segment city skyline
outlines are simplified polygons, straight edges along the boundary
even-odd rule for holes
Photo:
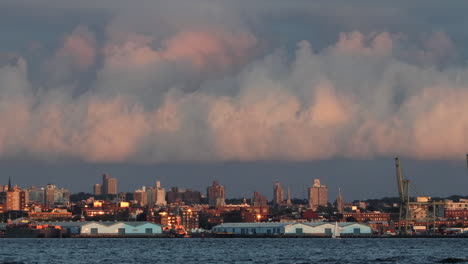
[[[456,263],[468,263],[468,257],[462,249],[468,232],[468,0],[409,0],[77,0],[0,0],[0,241],[4,240],[0,263],[261,263]]]
[[[287,187],[291,188],[292,198],[307,199],[307,188],[312,186],[314,177],[309,176],[305,168],[310,168],[312,172],[317,168],[316,164],[307,165],[303,163],[296,169],[290,164],[283,168],[277,164],[272,164],[268,167],[262,167],[261,173],[256,176],[261,178],[260,182],[247,185],[242,181],[234,180],[234,175],[230,166],[241,166],[244,171],[246,164],[226,164],[218,167],[216,171],[221,177],[198,176],[191,181],[178,174],[186,170],[177,166],[166,168],[159,178],[147,172],[131,177],[127,175],[135,175],[131,170],[116,170],[108,174],[119,179],[119,192],[132,192],[142,186],[150,186],[158,179],[168,191],[172,187],[190,188],[201,192],[206,195],[206,187],[210,186],[213,180],[218,180],[226,189],[226,199],[235,198],[250,197],[253,192],[257,191],[266,196],[269,200],[273,199],[272,187],[275,181],[279,181],[283,188],[285,198]],[[367,177],[348,179],[341,174],[346,172],[350,165],[355,169],[362,171],[365,167],[357,166],[355,161],[347,161],[351,164],[340,169],[330,168],[327,175],[323,173],[315,173],[328,188],[330,200],[335,199],[338,194],[338,188],[342,188],[342,194],[345,200],[362,200],[374,198],[393,197],[398,197],[393,159],[383,159],[388,167],[385,172],[371,171]],[[425,166],[421,166],[422,161],[403,160],[403,170],[405,175],[414,181],[415,186],[420,194],[436,197],[447,197],[451,195],[465,195],[463,183],[468,181],[468,176],[466,167],[466,161],[454,163],[450,163],[448,167],[443,163],[436,164],[430,173],[441,176],[433,182],[428,182],[425,176]],[[12,177],[13,183],[25,188],[31,185],[40,186],[49,183],[68,188],[73,193],[81,192],[92,193],[92,183],[102,176],[102,171],[95,175],[88,172],[80,177],[81,185],[72,184],[60,178],[50,181],[43,181],[41,177],[35,178],[35,181],[28,181],[28,177],[22,178],[20,173]],[[202,168],[200,173],[205,174],[212,170],[212,165],[206,165],[195,164],[195,168]],[[452,187],[441,193],[441,188],[435,188],[431,185],[438,183],[442,188],[446,185]],[[249,174],[242,176],[236,178],[247,181],[256,175]],[[291,171],[295,173],[300,172],[299,177],[283,176]],[[248,171],[258,173],[258,167],[248,168]],[[380,178],[371,177],[378,174],[387,176]],[[283,175],[279,177],[271,175],[272,172]],[[446,170],[455,172],[450,174],[445,174]],[[9,180],[4,178],[5,184]],[[455,192],[458,187],[461,191]],[[452,185],[455,181],[457,186]],[[338,170],[339,174],[335,174]]]
[[[468,3],[458,1],[445,3],[442,11],[438,1],[396,1],[380,3],[371,0],[341,1],[271,1],[259,0],[238,2],[199,0],[190,1],[138,0],[133,3],[109,0],[66,3],[54,0],[18,1],[7,0],[0,5],[0,23],[3,35],[0,50],[0,181],[6,182],[9,176],[20,186],[53,184],[77,192],[93,192],[88,183],[101,184],[95,177],[108,172],[127,193],[159,180],[167,187],[188,187],[203,193],[211,182],[218,179],[226,188],[226,197],[249,197],[256,191],[272,200],[271,182],[281,181],[284,196],[290,187],[292,197],[307,198],[312,179],[318,178],[328,187],[329,197],[336,197],[339,187],[345,200],[354,200],[397,196],[393,165],[394,155],[402,158],[405,176],[412,180],[420,192],[430,196],[467,195],[468,177],[465,155],[468,151],[468,48],[468,36],[464,29],[468,19],[462,11],[468,9]]]

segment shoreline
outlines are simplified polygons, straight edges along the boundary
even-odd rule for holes
[[[45,238],[62,239],[110,239],[108,238],[117,239],[142,238],[151,239],[175,239],[179,238],[190,239],[209,239],[216,238],[222,239],[226,238],[235,239],[307,239],[338,239],[336,240],[345,239],[394,239],[403,238],[407,239],[446,238],[457,239],[468,238],[468,235],[377,235],[355,236],[342,236],[338,238],[332,238],[331,236],[315,235],[280,235],[282,236],[274,235],[239,235],[219,234],[215,235],[211,234],[203,237],[199,235],[194,235],[185,237],[162,234],[154,235],[109,235],[104,234],[100,235],[68,235],[60,237],[29,237],[25,236],[11,237],[0,237],[0,239],[23,238],[36,238],[41,239]]]

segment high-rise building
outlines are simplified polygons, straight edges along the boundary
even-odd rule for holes
[[[190,208],[186,208],[188,209],[182,209],[180,210],[181,224],[184,228],[186,230],[196,229],[199,228],[199,216],[197,211],[194,211]]]
[[[214,181],[212,186],[207,187],[207,194],[208,202],[210,206],[224,206],[226,205],[225,200],[225,191],[224,186],[219,185],[218,181]]]
[[[172,204],[182,204],[189,205],[200,204],[201,199],[201,195],[200,192],[190,189],[185,190],[184,188],[174,187],[172,187],[167,193],[167,203]]]
[[[111,194],[116,195],[117,193],[117,179],[115,178],[109,178],[108,181],[108,185],[107,194]]]
[[[166,205],[166,193],[165,189],[161,187],[161,185],[160,181],[156,181],[155,188],[154,186],[153,192],[153,196],[152,194],[153,200],[153,204],[158,206],[162,206]]]
[[[281,186],[280,182],[276,181],[274,185],[273,192],[273,204],[276,205],[280,205],[283,201],[283,188]]]
[[[57,188],[57,186],[51,184],[47,184],[45,189],[44,190],[44,204],[50,206],[56,204],[68,204],[69,202],[70,193],[69,190],[62,188]]]
[[[314,179],[314,181],[313,186],[312,186],[308,188],[309,208],[315,210],[320,206],[327,206],[328,204],[328,191],[326,186],[321,184],[319,179]]]
[[[102,183],[101,190],[101,194],[108,194],[108,181],[110,177],[108,174],[103,174],[102,177]]]
[[[102,194],[102,190],[101,186],[102,188],[101,184],[95,184],[93,188],[93,191],[94,195],[100,195]]]
[[[185,193],[185,189],[177,187],[172,187],[167,193],[167,203],[172,204],[179,204],[183,202],[183,194]]]
[[[29,194],[29,201],[36,202],[40,204],[44,204],[45,202],[45,192],[44,188],[41,188],[39,189],[33,186],[30,186],[32,187],[28,190]]]
[[[191,205],[200,204],[201,202],[201,193],[198,191],[191,189],[187,189],[183,195],[183,200],[186,205]]]
[[[103,174],[102,179],[101,194],[108,195],[106,194],[111,194],[116,195],[117,193],[117,180],[116,178],[112,178],[107,174]]]
[[[147,191],[145,186],[142,187],[142,188],[135,191],[133,195],[134,200],[138,202],[141,206],[146,206],[148,203],[147,196],[148,198],[147,192],[145,191]]]
[[[12,188],[10,184],[9,190],[6,193],[6,211],[17,211],[24,210],[24,209],[29,202],[29,194],[27,190],[22,190],[16,186]]]
[[[254,194],[252,200],[252,206],[265,206],[267,205],[267,201],[266,197],[262,195],[258,192],[254,192]]]
[[[341,189],[339,188],[338,196],[336,200],[336,206],[338,213],[343,213],[344,209],[344,205],[343,198],[341,193]]]

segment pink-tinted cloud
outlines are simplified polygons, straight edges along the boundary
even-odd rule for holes
[[[161,42],[150,37],[136,34],[119,43],[107,43],[103,52],[104,62],[92,89],[78,96],[61,87],[48,90],[35,88],[28,78],[28,64],[20,57],[0,67],[0,157],[27,155],[41,159],[53,159],[71,157],[93,162],[169,162],[173,161],[264,160],[307,160],[343,157],[365,158],[386,155],[403,155],[424,159],[447,159],[462,158],[468,146],[468,88],[467,67],[461,66],[441,70],[399,60],[395,53],[395,37],[386,33],[364,35],[358,32],[343,34],[337,43],[320,52],[314,52],[306,40],[299,44],[294,58],[286,58],[279,52],[254,61],[247,53],[256,43],[248,34],[237,39],[223,33],[205,30],[180,33]],[[174,79],[193,80],[195,76],[203,79],[196,92],[185,92]],[[443,41],[437,41],[443,44],[424,49],[431,50],[446,46]],[[220,68],[224,75],[209,75]],[[213,77],[229,76],[220,80]],[[238,66],[238,71],[228,71]],[[226,92],[225,87],[233,89]]]
[[[251,50],[256,45],[256,40],[254,36],[248,33],[240,32],[224,32],[220,30],[207,30],[205,31],[190,31],[182,32],[170,39],[164,42],[165,51],[164,58],[171,60],[185,60],[191,63],[199,69],[202,70],[207,68],[213,70],[219,67],[223,69],[229,68],[246,62],[250,58]]]
[[[82,26],[78,26],[73,32],[65,37],[64,41],[63,46],[58,52],[58,56],[69,59],[71,63],[79,69],[84,70],[94,64],[97,54],[96,41],[93,33],[89,31],[86,27]]]
[[[149,36],[134,34],[127,35],[124,41],[109,44],[105,49],[106,59],[112,67],[124,67],[128,65],[139,67],[155,67],[155,64],[172,63],[183,63],[191,65],[198,71],[218,70],[219,68],[225,70],[246,62],[250,57],[252,50],[256,43],[255,37],[248,33],[240,32],[223,32],[220,30],[210,30],[191,31],[187,31],[181,32],[161,42],[161,48],[156,48],[158,41]]]
[[[368,37],[361,33],[356,31],[349,33],[341,33],[338,41],[334,48],[335,51],[344,53],[350,55],[388,55],[392,52],[393,44],[393,39],[390,34],[386,32],[377,34],[371,37]]]

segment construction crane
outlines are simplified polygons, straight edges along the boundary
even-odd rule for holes
[[[426,226],[432,220],[434,233],[435,233],[436,221],[437,216],[436,214],[437,210],[437,206],[443,205],[445,203],[442,201],[431,201],[429,197],[427,200],[421,201],[415,200],[417,201],[411,201],[410,194],[410,180],[402,178],[403,176],[400,161],[396,156],[395,161],[397,184],[400,202],[399,221],[399,233],[407,235],[409,234],[409,223],[413,218],[412,211],[416,208],[421,208],[426,211],[426,216],[425,220]],[[467,155],[467,166],[468,164],[468,153]],[[401,224],[404,223],[404,226]]]

